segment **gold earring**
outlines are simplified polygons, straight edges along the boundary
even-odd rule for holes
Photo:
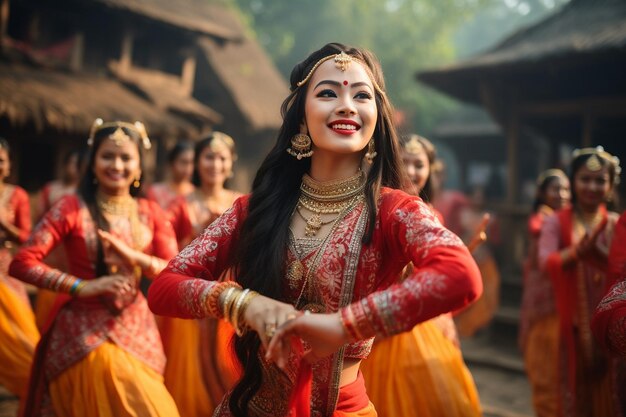
[[[291,147],[285,151],[299,160],[303,158],[307,158],[312,156],[313,152],[311,148],[312,142],[311,138],[305,133],[298,133],[292,137],[291,142]]]
[[[138,188],[139,188],[141,184],[140,182],[140,178],[138,177],[134,180],[133,185],[133,187]]]
[[[371,164],[373,163],[374,159],[377,155],[377,153],[375,149],[375,145],[373,137],[369,142],[368,145],[368,149],[366,153],[365,154],[365,158],[368,163]]]

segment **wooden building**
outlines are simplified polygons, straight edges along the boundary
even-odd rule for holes
[[[16,181],[33,191],[53,176],[64,152],[83,145],[92,122],[97,116],[107,120],[140,120],[144,122],[157,150],[150,162],[151,167],[161,167],[165,157],[165,150],[182,138],[195,139],[205,132],[216,128],[231,134],[237,142],[243,166],[254,164],[280,124],[279,106],[288,91],[284,81],[256,42],[246,36],[234,10],[202,0],[70,0],[61,3],[51,0],[0,0],[0,134],[12,141]],[[250,179],[243,168],[238,182],[244,189]],[[155,168],[153,176],[161,179],[163,171]],[[257,88],[254,92],[245,96],[246,90]]]

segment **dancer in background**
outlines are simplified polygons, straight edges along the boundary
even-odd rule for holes
[[[461,240],[442,226],[431,211],[419,198],[389,187],[405,187],[399,146],[380,65],[370,51],[329,43],[297,65],[291,73],[291,93],[282,104],[283,122],[275,145],[258,170],[250,197],[242,197],[172,261],[149,288],[150,307],[158,314],[187,318],[226,317],[239,334],[234,347],[242,364],[243,376],[218,407],[215,416],[284,416],[293,411],[294,415],[376,416],[376,411],[367,396],[359,365],[368,356],[374,336],[384,337],[411,330],[417,323],[465,306],[481,293],[479,270]],[[415,271],[402,282],[398,282],[402,268],[411,261]],[[220,276],[232,268],[234,281],[217,281]],[[310,350],[305,353],[300,338]]]
[[[479,397],[472,377],[463,360],[454,322],[449,312],[417,325],[410,331],[375,342],[372,351],[361,367],[364,377],[368,395],[380,417],[404,416],[427,417],[481,416]],[[437,162],[436,150],[430,141],[417,135],[412,135],[403,144],[403,161],[408,175],[414,188],[413,192],[427,203],[434,197],[434,193],[432,169]],[[410,264],[404,273],[407,277],[414,270]],[[441,216],[429,205],[441,221]]]
[[[169,179],[163,182],[153,184],[148,189],[146,193],[147,198],[158,203],[166,211],[174,201],[180,196],[185,196],[194,191],[194,186],[191,181],[194,167],[194,146],[192,142],[186,141],[179,141],[168,153]]]
[[[529,243],[528,252],[524,265],[524,275],[519,340],[520,347],[524,355],[525,367],[532,390],[533,404],[537,417],[556,417],[558,413],[558,360],[559,322],[554,303],[554,294],[550,277],[540,271],[538,257],[538,244],[540,232],[545,219],[558,210],[569,205],[571,194],[569,180],[563,171],[556,169],[551,169],[542,173],[537,180],[537,191],[532,214],[528,222]]]
[[[226,393],[235,383],[239,375],[235,362],[234,354],[229,347],[234,331],[226,321],[213,319],[187,320],[160,316],[159,320],[167,361],[165,373],[165,384],[176,402],[182,417],[199,417],[211,415]],[[178,198],[170,207],[171,220],[181,249],[202,233],[210,224],[229,208],[241,194],[225,188],[225,183],[233,174],[233,164],[236,159],[235,143],[231,137],[221,132],[213,132],[196,144],[193,165],[193,183],[196,189],[184,197]]]
[[[597,340],[601,345],[614,354],[622,358],[622,365],[626,358],[626,211],[620,217],[615,229],[608,260],[608,274],[609,290],[596,309],[592,324],[592,329]],[[622,387],[626,387],[626,372],[623,373],[621,381]],[[626,403],[626,396],[621,399]],[[622,366],[622,370],[626,371],[626,367]]]
[[[137,197],[140,191],[143,168],[143,152],[151,147],[142,123],[109,122],[104,124],[99,118],[93,125],[89,140],[92,152],[77,194],[64,196],[45,214],[28,241],[16,255],[9,271],[25,282],[60,293],[52,312],[53,322],[45,329],[37,350],[24,412],[28,416],[164,416],[179,416],[175,404],[164,385],[162,375],[165,363],[161,342],[154,318],[137,286],[140,276],[154,278],[176,252],[175,236],[168,219],[157,204]],[[41,262],[53,248],[62,244],[70,254],[68,271],[60,271]]]
[[[8,272],[12,257],[12,249],[26,241],[31,229],[30,207],[27,193],[21,187],[5,183],[10,171],[10,151],[9,144],[4,138],[0,138],[0,365],[0,384],[7,388],[10,392],[20,397],[25,395],[34,353],[35,347],[39,339],[39,333],[36,327],[34,315],[23,283],[11,277]]]
[[[81,177],[82,166],[85,158],[85,153],[78,150],[73,150],[65,155],[62,161],[62,174],[60,179],[51,181],[44,185],[40,193],[40,201],[36,218],[40,219],[53,205],[57,201],[61,198],[66,195],[75,193]],[[55,292],[44,289],[38,289],[35,306],[35,316],[38,329],[42,329],[49,318],[49,313],[53,307],[56,296]],[[63,249],[59,247],[50,253],[45,260],[47,264],[58,269],[63,270],[67,270],[67,256]]]
[[[570,173],[570,182],[572,186],[572,206],[561,209],[553,216],[546,218],[541,230],[538,253],[539,264],[549,275],[553,283],[556,309],[560,323],[559,346],[559,414],[584,417],[599,416],[613,417],[621,415],[617,401],[624,388],[615,385],[615,370],[607,356],[596,344],[592,338],[590,323],[592,314],[605,292],[608,251],[618,214],[608,211],[605,204],[618,178],[619,161],[600,147],[574,150]]]

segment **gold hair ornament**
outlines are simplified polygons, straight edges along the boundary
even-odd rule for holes
[[[362,65],[368,74],[376,91],[382,95],[384,92],[379,86],[369,68],[365,62],[353,56],[349,55],[343,51],[337,54],[327,56],[322,58],[316,62],[304,79],[296,83],[296,87],[300,87],[308,82],[317,68],[326,61],[334,59],[336,68],[344,72],[349,68],[353,61]]]
[[[425,149],[423,145],[419,140],[419,136],[415,135],[411,135],[410,140],[409,140],[405,143],[403,147],[405,151],[406,152],[414,155],[419,154],[425,152]]]
[[[592,171],[596,171],[602,168],[599,158],[603,159],[614,165],[615,171],[615,184],[619,183],[621,171],[620,160],[617,156],[614,156],[604,150],[605,149],[601,146],[590,147],[579,149],[575,149],[571,156],[575,159],[584,155],[592,155],[585,164],[588,169]]]
[[[547,178],[552,177],[558,177],[564,179],[568,179],[566,175],[562,170],[558,169],[548,169],[540,174],[537,180],[537,186],[540,186]]]
[[[232,137],[222,132],[218,131],[213,131],[209,144],[209,147],[213,148],[212,147],[213,142],[217,141],[221,142],[228,148],[232,155],[232,160],[235,161],[237,160],[237,156],[235,150],[235,143]]]
[[[101,118],[97,118],[92,125],[89,137],[87,141],[88,146],[93,146],[95,134],[102,129],[112,127],[117,127],[113,134],[109,136],[112,140],[114,140],[117,146],[121,146],[122,143],[132,139],[124,132],[122,128],[132,129],[138,133],[142,141],[142,144],[145,150],[151,149],[151,142],[147,134],[145,126],[142,122],[137,121],[134,123],[123,122],[119,121],[109,122],[104,122]]]

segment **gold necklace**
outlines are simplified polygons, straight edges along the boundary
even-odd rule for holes
[[[315,237],[321,228],[325,225],[331,224],[339,218],[339,214],[348,208],[355,205],[362,198],[365,185],[365,176],[360,170],[358,173],[347,179],[328,182],[320,182],[313,179],[308,174],[304,174],[301,186],[301,194],[297,204],[296,211],[301,218],[306,222],[305,231],[305,237]],[[321,218],[321,214],[338,214],[335,218],[325,221]],[[309,218],[305,217],[301,210],[304,208],[313,213]]]
[[[138,205],[135,199],[131,195],[117,196],[108,196],[101,193],[97,193],[96,198],[96,202],[99,212],[106,222],[110,223],[110,219],[106,219],[105,215],[127,218],[130,224],[130,230],[134,248],[140,250],[145,242],[145,237],[142,232],[138,212]]]

